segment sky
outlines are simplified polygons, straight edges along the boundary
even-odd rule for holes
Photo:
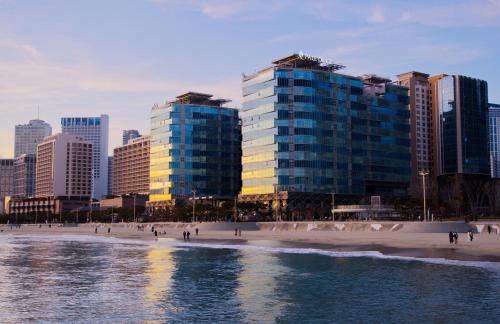
[[[150,110],[154,104],[171,100],[177,95],[190,91],[212,93],[215,97],[231,99],[234,107],[241,106],[241,74],[248,74],[269,66],[274,59],[298,52],[323,58],[345,65],[344,73],[354,75],[373,73],[395,79],[397,74],[413,70],[433,74],[460,74],[489,81],[489,101],[500,103],[500,0],[422,0],[418,1],[336,0],[42,0],[34,1],[0,0],[0,156],[8,158],[13,156],[14,126],[36,118],[39,106],[40,118],[52,124],[54,132],[60,131],[60,117],[97,116],[104,113],[110,115],[110,151],[121,143],[122,129],[136,129],[148,135]]]

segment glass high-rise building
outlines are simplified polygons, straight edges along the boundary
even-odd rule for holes
[[[36,166],[36,154],[24,154],[17,157],[14,162],[14,186],[13,197],[24,198],[34,197],[35,193]]]
[[[93,153],[93,187],[92,198],[99,199],[102,197],[107,195],[108,189],[108,150],[109,128],[109,117],[106,115],[102,115],[98,117],[66,117],[61,119],[62,133],[75,135],[83,139],[92,143]]]
[[[357,77],[339,74],[340,65],[324,63],[322,59],[296,54],[274,61],[272,66],[251,75],[243,77],[242,147],[243,181],[242,195],[250,200],[267,200],[278,194],[283,200],[299,193],[312,194],[375,195],[405,195],[410,177],[410,132],[408,98],[408,89],[394,84],[389,80],[372,75]]]
[[[492,178],[500,178],[500,105],[489,103],[489,137],[490,153],[491,175]]]
[[[179,96],[174,101],[161,105],[156,105],[152,108],[151,127],[150,168],[150,206],[161,206],[167,204],[175,204],[179,201],[184,201],[194,194],[198,197],[211,197],[215,199],[233,199],[241,189],[241,128],[237,109],[222,107],[229,101],[222,99],[212,99],[212,95],[190,92]]]
[[[123,130],[122,137],[122,145],[124,145],[128,144],[129,140],[141,137],[141,136],[138,130],[134,130],[132,129],[130,130]]]
[[[471,174],[490,175],[490,157],[488,143],[488,89],[486,81],[459,75],[437,75],[429,78],[432,90],[434,129],[434,169],[437,176],[459,174]]]
[[[50,125],[42,120],[35,119],[37,120],[30,120],[28,124],[20,125],[15,125],[15,148],[14,157],[17,157],[23,154],[36,154],[37,144],[41,143],[44,139],[52,134],[52,129]]]

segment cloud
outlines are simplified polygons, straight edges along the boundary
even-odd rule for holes
[[[372,12],[369,16],[367,20],[368,22],[377,23],[384,23],[385,21],[385,13],[384,8],[383,8],[380,6],[375,6]]]

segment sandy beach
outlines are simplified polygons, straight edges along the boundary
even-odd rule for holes
[[[421,226],[400,225],[400,230],[395,230],[397,223],[382,223],[369,223],[365,222],[361,224],[347,223],[333,228],[342,228],[342,230],[333,230],[331,221],[320,226],[316,223],[305,223],[276,226],[271,223],[204,223],[192,224],[170,223],[141,224],[127,223],[105,224],[92,224],[68,225],[54,224],[50,227],[46,225],[23,225],[19,228],[8,225],[0,225],[0,235],[77,235],[100,236],[154,241],[156,237],[151,230],[153,226],[159,233],[158,238],[167,238],[183,240],[182,232],[189,229],[191,236],[190,242],[229,244],[272,244],[277,246],[300,247],[313,247],[327,250],[344,251],[377,251],[389,255],[407,256],[429,258],[443,258],[456,260],[500,262],[500,236],[494,230],[491,235],[486,232],[486,224],[480,225],[481,233],[475,233],[473,242],[469,241],[466,233],[459,232],[458,244],[449,244],[447,228],[464,228],[464,223],[452,223]],[[242,228],[242,236],[235,236],[234,228]],[[196,226],[199,230],[199,236],[194,235]],[[138,230],[137,225],[144,226],[144,230]],[[497,227],[499,222],[488,223]],[[98,230],[95,235],[96,226]]]

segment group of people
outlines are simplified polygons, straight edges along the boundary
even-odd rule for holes
[[[458,242],[458,233],[456,232],[451,232],[450,230],[449,235],[449,243],[452,244],[457,244]]]

